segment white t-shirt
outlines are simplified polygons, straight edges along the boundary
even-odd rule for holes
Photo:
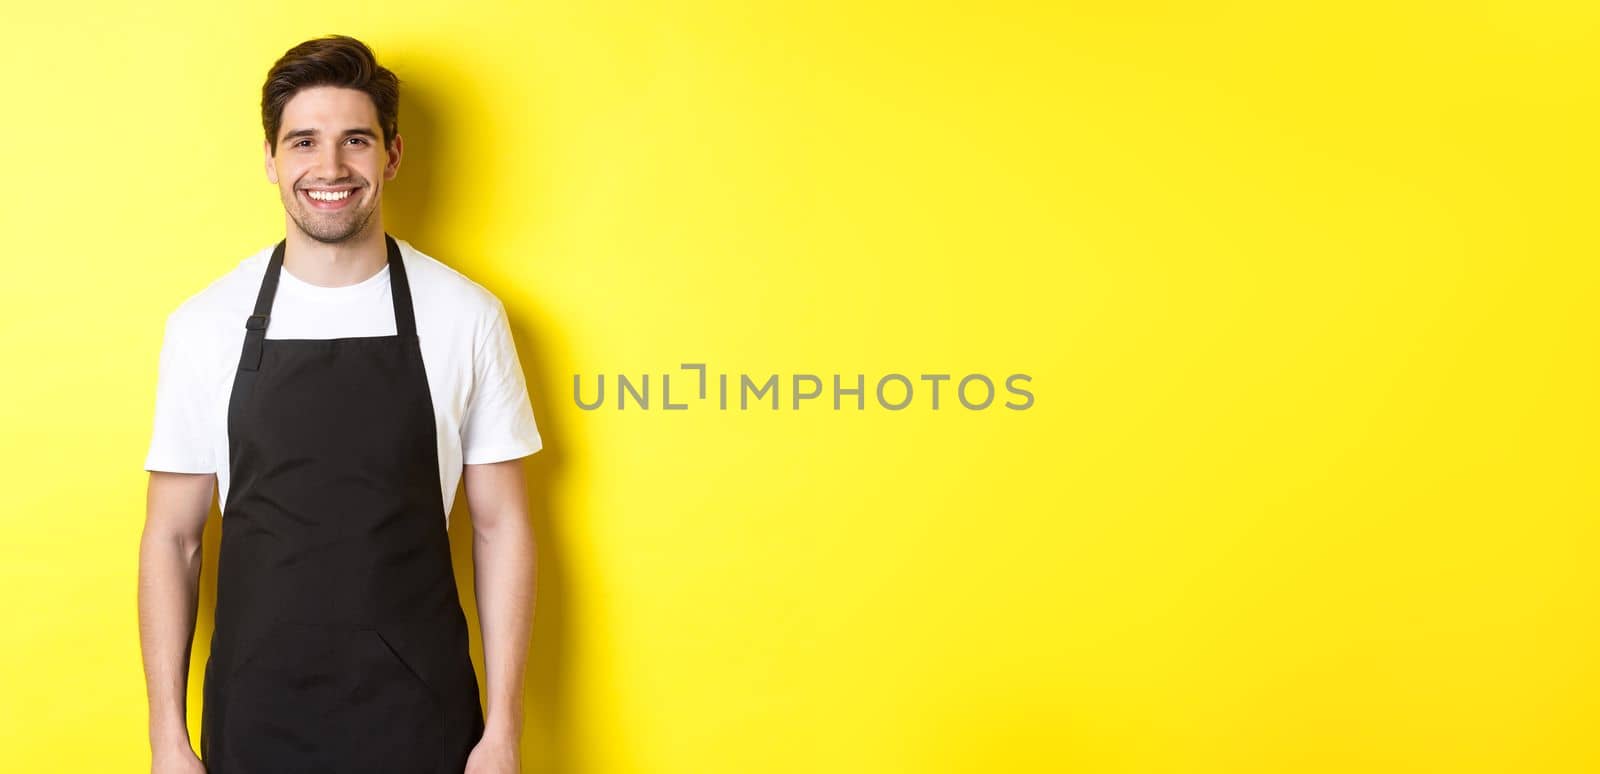
[[[480,464],[519,458],[543,448],[503,304],[489,290],[397,238],[410,284],[421,351],[434,409],[441,489],[446,520],[465,464]],[[252,312],[275,242],[240,262],[237,267],[185,300],[167,317],[160,359],[152,438],[144,470],[217,474],[221,502],[226,504],[229,484],[228,406],[244,340],[245,320]],[[396,334],[388,264],[375,275],[357,284],[338,287],[313,286],[282,269],[265,336],[269,339],[383,336]]]

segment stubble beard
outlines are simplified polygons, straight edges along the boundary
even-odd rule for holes
[[[305,235],[318,242],[325,244],[338,244],[354,240],[365,232],[378,208],[378,201],[375,196],[372,203],[364,212],[338,213],[331,217],[322,219],[316,211],[307,211],[299,198],[299,191],[291,189],[290,194],[293,200],[293,205],[286,208],[291,218]]]

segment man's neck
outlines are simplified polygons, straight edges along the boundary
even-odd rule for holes
[[[298,279],[310,284],[328,287],[336,287],[356,284],[377,274],[387,264],[387,244],[381,223],[374,222],[360,235],[345,242],[329,244],[312,239],[291,223],[288,228],[283,263],[284,269]]]

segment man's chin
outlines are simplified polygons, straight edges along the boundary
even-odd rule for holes
[[[314,220],[309,222],[301,219],[296,219],[297,224],[302,232],[315,241],[326,244],[336,244],[351,241],[360,236],[363,230],[364,220],[352,220],[348,222],[330,223],[318,223]]]

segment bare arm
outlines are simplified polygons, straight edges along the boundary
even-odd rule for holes
[[[151,472],[148,487],[146,520],[140,544],[138,607],[140,636],[149,705],[149,731],[154,771],[190,770],[197,765],[186,726],[187,679],[196,614],[204,526],[216,483],[215,474]]]
[[[487,700],[485,739],[494,739],[515,751],[519,745],[523,717],[522,687],[530,639],[535,593],[536,545],[528,511],[522,458],[500,462],[464,466],[464,485],[471,514],[474,536],[473,548],[476,594],[485,658]]]

